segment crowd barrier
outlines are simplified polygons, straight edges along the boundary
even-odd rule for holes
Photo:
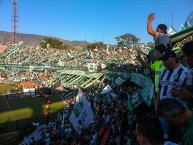
[[[34,97],[41,96],[40,93],[35,93],[35,95],[30,95],[32,94],[26,95],[23,94],[25,93],[15,93],[11,94],[6,94],[0,95],[0,101],[4,101],[11,100],[19,99],[29,97]]]
[[[50,122],[54,121],[56,114],[49,114],[49,116],[47,119],[44,115],[33,117],[20,120],[7,122],[4,123],[0,123],[0,134],[11,132],[23,129],[32,125],[32,123],[39,122],[40,126],[42,124],[48,124],[48,122]]]

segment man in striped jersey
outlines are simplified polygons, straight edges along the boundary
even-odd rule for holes
[[[184,54],[184,59],[186,62],[188,66],[187,66],[189,70],[188,69],[186,80],[186,86],[181,89],[176,91],[176,93],[177,95],[182,97],[182,98],[187,100],[188,108],[192,110],[193,108],[193,41],[192,41],[185,43],[182,48],[183,56]]]
[[[186,78],[186,74],[188,70],[186,67],[180,65],[177,60],[176,55],[173,51],[170,50],[163,52],[162,57],[163,65],[164,65],[166,69],[165,69],[161,72],[159,77],[158,88],[159,88],[158,93],[155,104],[155,111],[157,111],[157,108],[159,101],[165,98],[173,98],[177,100],[183,104],[185,107],[186,105],[186,100],[184,100],[175,94],[175,89],[180,89],[185,86]],[[161,118],[160,119],[164,132],[164,136],[166,140],[168,137],[168,126],[166,121]]]
[[[174,98],[181,102],[186,106],[186,101],[180,98],[180,96],[177,96],[174,92],[173,90],[176,89],[180,89],[185,86],[186,78],[186,74],[188,70],[187,68],[179,64],[177,58],[176,59],[176,54],[172,51],[169,50],[169,51],[164,52],[162,56],[163,65],[164,65],[166,69],[165,69],[160,73],[158,85],[159,90],[158,91],[157,100],[155,105],[157,105],[161,99],[166,98]]]

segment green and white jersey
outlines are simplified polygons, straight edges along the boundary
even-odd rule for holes
[[[186,77],[188,70],[187,68],[183,66],[179,66],[179,67],[173,70],[164,69],[161,73],[159,79],[159,87],[158,85],[160,92],[160,100],[166,98],[175,98],[179,101],[183,103],[185,105],[186,105],[186,101],[182,100],[178,97],[171,94],[170,91],[171,91],[173,87],[174,88],[180,89],[185,86],[186,82]]]
[[[193,108],[193,68],[189,68],[188,72],[187,73],[186,81],[186,85],[188,89],[192,94],[192,99],[190,99],[187,101],[188,105],[188,108],[192,110]]]
[[[193,68],[190,68],[187,73],[186,82],[186,86],[187,84],[188,89],[192,94],[193,92]]]

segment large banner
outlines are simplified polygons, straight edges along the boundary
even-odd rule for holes
[[[143,89],[139,92],[141,93],[139,93],[145,103],[149,106],[151,105],[154,95],[154,85],[150,78],[146,78],[145,88],[144,86]]]
[[[79,130],[80,126],[79,122],[81,122],[83,127],[83,128],[87,128],[92,122],[94,118],[94,115],[90,105],[86,98],[81,89],[79,89],[76,99],[76,102],[73,108],[73,110],[71,114],[69,119],[71,123],[76,131],[77,133]]]
[[[141,87],[145,86],[146,82],[146,77],[140,74],[134,73],[132,73],[130,77],[130,81],[136,84],[137,85],[141,86]]]
[[[141,97],[140,97],[138,92],[136,92],[130,96],[129,94],[128,97],[128,108],[131,112],[132,111],[138,107],[143,101]]]
[[[35,88],[24,88],[23,91],[24,95],[31,96],[35,97]]]
[[[153,100],[154,94],[154,85],[151,79],[140,74],[132,73],[130,77],[130,81],[136,84],[137,85],[141,86],[143,88],[138,92],[139,93],[133,96],[134,97],[129,98],[129,106],[136,106],[135,104],[139,105],[139,102],[145,101],[144,102],[149,106],[150,106]],[[137,99],[138,101],[136,101]],[[140,101],[141,100],[143,101]]]

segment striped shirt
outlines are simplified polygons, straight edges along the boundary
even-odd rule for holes
[[[186,81],[186,85],[188,89],[191,93],[192,95],[192,99],[188,99],[187,104],[188,104],[188,108],[192,110],[193,108],[193,68],[188,67],[189,69],[187,73]]]
[[[186,82],[186,86],[187,84],[188,89],[192,94],[193,92],[193,68],[190,68],[187,73]]]
[[[182,100],[178,97],[171,94],[170,91],[173,89],[171,88],[175,88],[179,89],[185,86],[186,82],[186,75],[188,70],[187,68],[183,66],[179,66],[179,67],[173,70],[164,69],[160,74],[159,79],[159,87],[158,85],[160,92],[160,100],[166,98],[174,98],[181,102],[185,105],[186,103],[186,101]]]

